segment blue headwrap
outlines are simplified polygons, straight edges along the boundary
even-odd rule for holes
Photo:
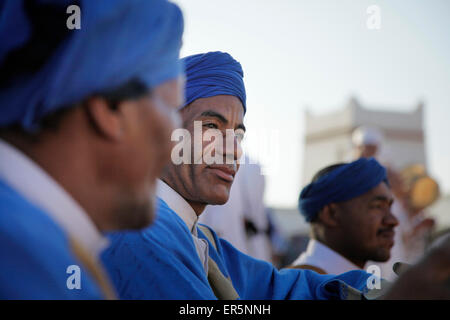
[[[181,59],[185,65],[186,81],[186,97],[185,106],[200,98],[205,98],[220,95],[231,95],[239,98],[242,103],[245,113],[246,109],[246,94],[243,79],[243,71],[240,63],[227,53],[221,52],[207,52],[209,53],[192,55]]]
[[[316,181],[311,183],[303,188],[299,198],[299,210],[308,222],[312,220],[319,212],[322,208],[331,203],[346,201],[359,196],[367,192],[379,184],[384,181],[388,184],[386,169],[382,166],[373,158],[368,159],[362,158],[353,162],[341,166],[324,175]]]
[[[38,128],[38,123],[44,116],[65,106],[79,102],[92,94],[107,91],[125,84],[131,80],[138,80],[150,89],[181,74],[183,67],[179,59],[183,22],[181,11],[177,6],[164,0],[114,0],[102,1],[78,0],[81,11],[81,29],[69,30],[68,33],[44,62],[39,69],[16,76],[5,85],[0,86],[0,127],[18,124],[28,131]],[[0,0],[0,67],[6,60],[8,54],[25,46],[42,26],[35,23],[37,17],[31,17],[26,9],[32,2],[16,0],[6,1]],[[65,22],[71,15],[65,12],[67,7],[77,1],[65,0],[42,0],[34,2],[34,6],[62,6],[63,23],[57,26],[55,34],[68,29]],[[29,61],[20,61],[13,67],[17,67]],[[41,42],[45,39],[33,39]],[[47,35],[50,39],[54,34]]]

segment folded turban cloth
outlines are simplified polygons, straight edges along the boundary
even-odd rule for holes
[[[341,166],[335,169],[321,177],[316,181],[311,183],[303,188],[299,198],[299,209],[306,221],[310,222],[319,212],[322,208],[331,203],[341,202],[349,200],[359,196],[367,192],[379,184],[384,181],[388,184],[386,169],[382,166],[374,159],[362,158],[353,162]]]
[[[189,56],[182,59],[185,66],[186,82],[186,97],[185,106],[197,99],[211,97],[219,95],[231,95],[239,98],[243,106],[245,113],[246,109],[246,94],[243,79],[243,70],[240,63],[227,53],[221,52],[210,52],[203,54],[198,54]]]
[[[168,80],[175,78],[183,72],[183,66],[178,58],[184,24],[180,9],[175,5],[164,0],[113,0],[103,1],[81,0],[38,0],[34,1],[14,0],[0,0],[0,127],[18,124],[28,131],[34,131],[44,116],[68,105],[76,103],[93,94],[111,90],[127,83],[132,80],[138,80],[150,89]],[[17,59],[17,53],[32,42],[39,49],[47,49],[62,32],[64,35],[54,48],[35,70],[22,70],[24,65],[30,64],[30,59]],[[70,30],[65,24],[73,11],[65,12],[71,4],[79,5],[81,16],[81,28]],[[8,77],[3,70],[14,68]],[[16,58],[13,66],[10,62],[15,53]],[[34,60],[40,59],[31,54]]]

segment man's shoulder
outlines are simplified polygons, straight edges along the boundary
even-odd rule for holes
[[[34,205],[13,189],[0,180],[0,209],[0,233],[22,241],[35,238],[41,244],[45,243],[50,237],[64,243],[68,243],[67,237],[62,229],[41,209]]]
[[[177,230],[177,232],[184,231],[181,233],[191,234],[184,222],[178,214],[171,208],[169,206],[163,199],[157,197],[157,216],[154,223],[148,230],[152,230],[162,229],[166,230],[169,229],[173,231]]]
[[[84,281],[84,291],[69,290],[66,285],[68,275],[66,272],[68,267],[72,265],[79,265],[78,260],[72,254],[68,237],[62,229],[43,211],[35,206],[6,184],[0,181],[0,243],[0,298],[15,299],[74,299],[99,298],[98,292],[93,289],[90,282]]]
[[[156,219],[151,225],[144,229],[135,231],[121,231],[108,234],[111,246],[102,253],[102,259],[114,284],[115,284],[121,298],[130,299],[159,299],[164,298],[175,299],[191,297],[199,298],[204,297],[211,298],[203,268],[198,258],[191,234],[185,224],[169,206],[162,200],[158,198]],[[150,285],[153,290],[147,290]]]

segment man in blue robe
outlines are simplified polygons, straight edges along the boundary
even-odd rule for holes
[[[102,233],[106,231],[143,228],[154,219],[153,197],[156,180],[165,164],[170,158],[170,135],[176,124],[176,111],[182,103],[183,90],[182,69],[179,59],[183,22],[181,12],[177,6],[162,0],[61,1],[51,0],[42,1],[0,0],[0,283],[0,299],[89,299],[114,298],[116,294],[97,257],[108,243]],[[79,30],[69,28],[70,7],[80,15]]]
[[[239,166],[238,160],[242,153],[240,144],[245,132],[243,120],[246,109],[246,98],[241,65],[228,54],[220,52],[212,52],[184,58],[186,73],[186,105],[180,112],[184,130],[193,135],[194,143],[182,151],[183,155],[190,154],[182,164],[177,160],[178,152],[172,152],[172,162],[164,170],[157,188],[159,202],[158,217],[152,226],[139,232],[123,232],[110,234],[111,246],[104,253],[102,257],[121,298],[128,299],[345,299],[362,298],[368,291],[366,284],[370,275],[362,271],[354,271],[339,275],[321,275],[308,270],[278,270],[268,263],[248,256],[238,251],[228,242],[217,237],[212,229],[197,224],[198,217],[208,204],[223,205],[228,199],[231,186]],[[196,146],[195,128],[200,126],[203,130],[203,140]],[[212,163],[205,160],[208,155],[216,158]],[[205,139],[207,131],[214,139]],[[218,143],[222,138],[224,143],[219,147]]]

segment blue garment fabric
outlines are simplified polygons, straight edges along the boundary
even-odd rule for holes
[[[233,58],[230,54],[218,51],[201,54],[192,55],[181,59],[185,67],[186,83],[186,97],[185,106],[200,98],[206,98],[221,95],[231,95],[239,98],[243,106],[245,113],[246,109],[246,94],[243,79],[244,74],[241,64]]]
[[[127,299],[210,300],[216,299],[199,258],[191,235],[185,223],[163,200],[158,199],[158,215],[155,223],[148,228],[137,232],[121,232],[108,234],[112,245],[102,255],[102,259],[116,288],[121,299]],[[340,275],[320,275],[311,270],[290,269],[278,270],[269,263],[255,259],[240,252],[228,242],[220,238],[211,230],[217,245],[217,252],[202,231],[198,229],[199,237],[208,241],[210,258],[214,260],[223,274],[230,277],[240,299],[345,299],[348,294],[348,285],[364,293],[367,279],[370,275],[362,271],[353,271]]]
[[[316,181],[309,184],[303,188],[299,198],[299,207],[300,213],[304,216],[306,221],[311,221],[319,212],[323,207],[331,203],[346,201],[362,195],[375,187],[383,181],[389,185],[387,177],[386,169],[373,158],[368,159],[361,158],[357,160],[339,167],[333,170]]]
[[[38,129],[40,121],[45,115],[79,102],[90,95],[114,89],[132,80],[138,80],[150,89],[168,80],[175,78],[184,71],[179,58],[179,53],[184,25],[181,11],[176,5],[164,0],[115,0],[101,1],[81,0],[74,3],[79,3],[81,11],[81,29],[70,30],[61,43],[37,71],[33,73],[19,74],[8,80],[8,85],[0,86],[0,127],[19,125],[26,130],[32,132]],[[8,55],[26,44],[41,25],[34,26],[25,9],[27,5],[35,4],[39,6],[50,5],[63,7],[61,13],[65,19],[71,17],[65,10],[75,1],[63,0],[39,0],[32,2],[21,0],[0,0],[0,66],[4,63]],[[30,61],[19,61],[18,64],[24,64]],[[43,38],[33,40],[43,42]],[[64,22],[60,27],[66,29]],[[62,30],[54,30],[55,34]]]
[[[29,202],[0,179],[0,299],[30,299],[34,300],[61,299],[102,299],[103,297],[99,288],[82,265],[70,252],[69,240],[63,230],[41,210]],[[81,270],[81,289],[68,289],[67,280],[70,275],[65,272],[70,265],[78,265]]]

